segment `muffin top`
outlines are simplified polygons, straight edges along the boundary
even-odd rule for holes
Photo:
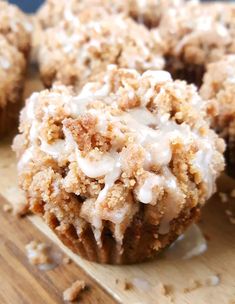
[[[46,28],[57,25],[61,20],[66,20],[71,14],[77,16],[85,10],[94,9],[98,11],[102,9],[111,14],[121,13],[127,16],[133,17],[136,20],[149,26],[157,26],[163,14],[168,7],[177,7],[181,6],[184,0],[144,0],[146,1],[138,0],[128,0],[124,1],[116,0],[111,1],[101,0],[71,0],[69,1],[65,0],[61,0],[58,6],[58,1],[54,0],[47,0],[38,11],[38,18],[43,27]]]
[[[7,101],[14,102],[18,99],[18,94],[15,90],[18,86],[22,80],[22,76],[25,70],[26,64],[24,57],[15,47],[9,44],[5,37],[0,34],[0,108],[5,106]]]
[[[169,224],[186,207],[191,208],[202,204],[215,191],[215,180],[224,165],[223,158],[224,142],[209,128],[206,118],[205,104],[196,92],[196,88],[183,81],[172,81],[170,74],[164,71],[148,71],[142,74],[130,69],[119,69],[112,64],[98,81],[86,84],[77,96],[72,90],[63,86],[55,86],[50,90],[34,93],[27,101],[21,116],[20,133],[15,140],[14,146],[19,158],[19,168],[22,188],[27,191],[27,196],[34,200],[38,196],[45,202],[51,202],[61,193],[77,197],[81,207],[79,217],[92,224],[98,242],[103,221],[109,221],[115,225],[114,233],[116,240],[121,242],[124,232],[141,205],[145,204],[157,208],[159,212],[146,214],[159,227],[159,233],[166,234],[169,230]]]
[[[211,101],[209,105],[209,112],[212,119],[212,123],[214,128],[218,130],[222,136],[226,136],[230,133],[229,128],[231,128],[231,134],[235,127],[235,55],[228,55],[223,57],[218,62],[212,63],[207,66],[207,71],[204,76],[203,84],[200,90],[200,93],[202,97]]]
[[[138,24],[130,18],[119,15],[105,16],[99,21],[89,21],[85,22],[81,14],[80,18],[77,18],[62,22],[59,26],[46,30],[39,51],[40,72],[44,81],[47,86],[51,85],[53,81],[58,80],[64,84],[78,86],[91,77],[105,70],[108,64],[115,64],[120,67],[136,69],[141,72],[150,69],[162,69],[164,65],[164,60],[162,56],[164,45],[159,35],[157,30],[149,31],[145,26]]]
[[[188,63],[203,65],[211,61],[215,61],[223,55],[229,53],[235,53],[235,47],[234,41],[235,33],[235,6],[231,4],[225,3],[209,4],[203,5],[199,2],[195,1],[190,1],[179,8],[172,8],[167,11],[161,21],[160,28],[160,32],[162,36],[166,41],[168,46],[168,54],[182,59]]]
[[[28,18],[14,5],[10,5],[6,2],[0,0],[0,34],[4,35],[11,45],[14,45],[18,50],[27,55],[30,47],[30,35],[32,30],[32,26]]]

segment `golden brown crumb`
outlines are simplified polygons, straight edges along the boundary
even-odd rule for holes
[[[25,202],[20,202],[18,203],[13,205],[13,214],[17,216],[22,217],[28,214],[29,213],[28,204]]]
[[[29,262],[33,265],[38,265],[50,263],[49,252],[48,254],[49,247],[45,243],[41,243],[37,241],[33,240],[35,241],[32,241],[25,246]]]
[[[63,292],[63,297],[64,301],[73,301],[77,300],[78,297],[81,292],[86,286],[85,282],[82,280],[77,280],[67,289]]]
[[[129,290],[133,288],[133,284],[131,282],[125,281],[124,284],[124,290]]]
[[[220,192],[219,191],[219,196],[221,200],[222,203],[227,203],[228,201],[228,195],[226,193]]]
[[[233,189],[230,194],[231,197],[234,198],[235,198],[235,189]]]
[[[203,286],[202,282],[198,280],[192,280],[190,285],[187,287],[183,289],[184,294],[185,293],[188,293],[197,289]]]
[[[64,257],[62,261],[63,264],[70,264],[71,263],[71,259],[68,257]]]
[[[12,212],[13,209],[11,205],[9,204],[4,204],[3,207],[3,211],[6,212]]]

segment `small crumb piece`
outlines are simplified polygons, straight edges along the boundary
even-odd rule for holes
[[[84,290],[84,289],[86,285],[84,281],[82,280],[77,280],[67,289],[63,292],[63,297],[64,301],[73,301],[77,300],[78,297],[81,291]]]
[[[71,259],[68,257],[64,257],[62,261],[63,264],[70,264],[71,263]]]
[[[115,283],[118,284],[119,283],[119,279],[115,279]]]
[[[232,212],[231,210],[227,209],[226,208],[225,212],[228,217],[229,220],[231,224],[235,224],[235,217]]]
[[[220,192],[219,191],[219,195],[222,203],[224,203],[228,202],[228,195],[226,193]]]
[[[234,198],[235,198],[235,189],[233,189],[230,194],[231,197]]]
[[[133,288],[133,284],[131,282],[125,281],[124,284],[124,290],[129,290]]]
[[[231,216],[233,215],[231,211],[232,210],[226,209],[225,211],[226,215]]]
[[[220,279],[219,275],[211,275],[211,276],[207,278],[205,282],[207,286],[215,286],[219,285],[220,281]]]
[[[158,286],[157,290],[159,291],[162,296],[167,297],[170,301],[172,303],[174,302],[173,297],[173,286],[164,284],[162,283],[161,282]]]
[[[24,215],[28,214],[29,211],[28,204],[26,203],[21,202],[23,203],[18,203],[13,205],[13,211],[14,215],[21,217],[26,216]]]
[[[9,204],[4,204],[3,207],[3,211],[6,212],[12,212],[13,209],[11,205]]]
[[[231,224],[235,225],[235,217],[229,217],[229,220]]]
[[[183,289],[184,293],[188,293],[197,289],[203,286],[203,284],[198,280],[193,280],[191,284],[189,284],[191,285],[185,288],[184,287],[184,291]]]
[[[46,264],[50,263],[50,259],[48,253],[49,247],[45,243],[41,243],[37,241],[33,240],[35,241],[32,241],[28,244],[25,246],[29,262],[33,265],[37,265]]]

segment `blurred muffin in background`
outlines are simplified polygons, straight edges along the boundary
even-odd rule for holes
[[[21,52],[27,57],[29,55],[31,40],[31,35],[33,28],[31,23],[28,18],[17,6],[8,4],[9,3],[0,0],[0,32],[8,41],[12,45],[13,45]]]
[[[195,1],[189,1],[180,7],[167,10],[162,19],[160,25],[159,30],[162,37],[169,47],[166,53],[167,68],[172,74],[174,78],[186,79],[189,83],[195,83],[199,86],[202,82],[202,78],[205,71],[206,63],[215,61],[225,54],[235,53],[235,5],[227,3],[221,3],[205,4]]]
[[[57,25],[61,20],[65,20],[69,15],[79,16],[79,14],[88,8],[96,10],[104,9],[108,14],[114,14],[121,13],[125,15],[133,18],[137,21],[151,27],[157,26],[163,14],[168,7],[177,7],[181,6],[184,0],[144,0],[146,1],[138,0],[128,0],[124,1],[116,0],[109,1],[103,0],[60,0],[59,2],[56,0],[47,0],[41,7],[38,12],[38,17],[41,24],[43,28],[46,28]]]
[[[221,137],[224,138],[227,145],[227,149],[225,154],[227,163],[227,171],[230,175],[235,176],[235,55],[227,55],[220,60],[214,63],[208,64],[206,72],[203,79],[203,84],[200,90],[200,93],[203,98],[209,100],[208,112],[211,118],[212,126]]]
[[[165,46],[157,30],[149,30],[144,26],[135,22],[131,19],[122,15],[114,15],[108,16],[106,12],[99,21],[94,19],[90,20],[92,14],[97,15],[97,9],[82,13],[79,18],[75,17],[68,21],[61,22],[58,26],[47,29],[42,36],[39,51],[39,65],[41,77],[46,86],[50,87],[54,81],[58,81],[63,84],[78,87],[88,80],[105,71],[109,64],[115,64],[120,67],[137,69],[140,73],[149,69],[154,70],[158,70],[164,68],[164,60],[163,55]]]
[[[31,37],[32,27],[28,17],[15,6],[11,5],[6,2],[1,1],[0,4],[0,139],[11,131],[11,130],[15,128],[18,122],[19,111],[22,105],[22,96],[27,63],[29,56],[31,41]]]

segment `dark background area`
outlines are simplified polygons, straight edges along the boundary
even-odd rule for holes
[[[13,4],[16,4],[27,13],[31,13],[37,10],[37,8],[45,1],[41,0],[11,0],[7,2],[9,2]],[[61,0],[58,0],[58,5],[60,1]]]
[[[26,12],[29,13],[33,12],[45,1],[41,0],[9,0],[10,3],[16,4],[22,9]],[[58,0],[58,5],[60,1],[61,0]],[[122,1],[126,1],[124,0],[119,0]],[[206,0],[209,1],[211,0]]]
[[[45,1],[43,0],[9,0],[10,3],[16,4],[27,13],[31,13],[37,10],[37,8]],[[61,0],[58,0],[58,5],[60,1]],[[214,1],[212,0],[205,0],[208,1]],[[119,0],[122,1],[126,1],[124,0]],[[231,2],[234,0],[229,1]],[[223,2],[228,2],[226,1],[225,1]]]

